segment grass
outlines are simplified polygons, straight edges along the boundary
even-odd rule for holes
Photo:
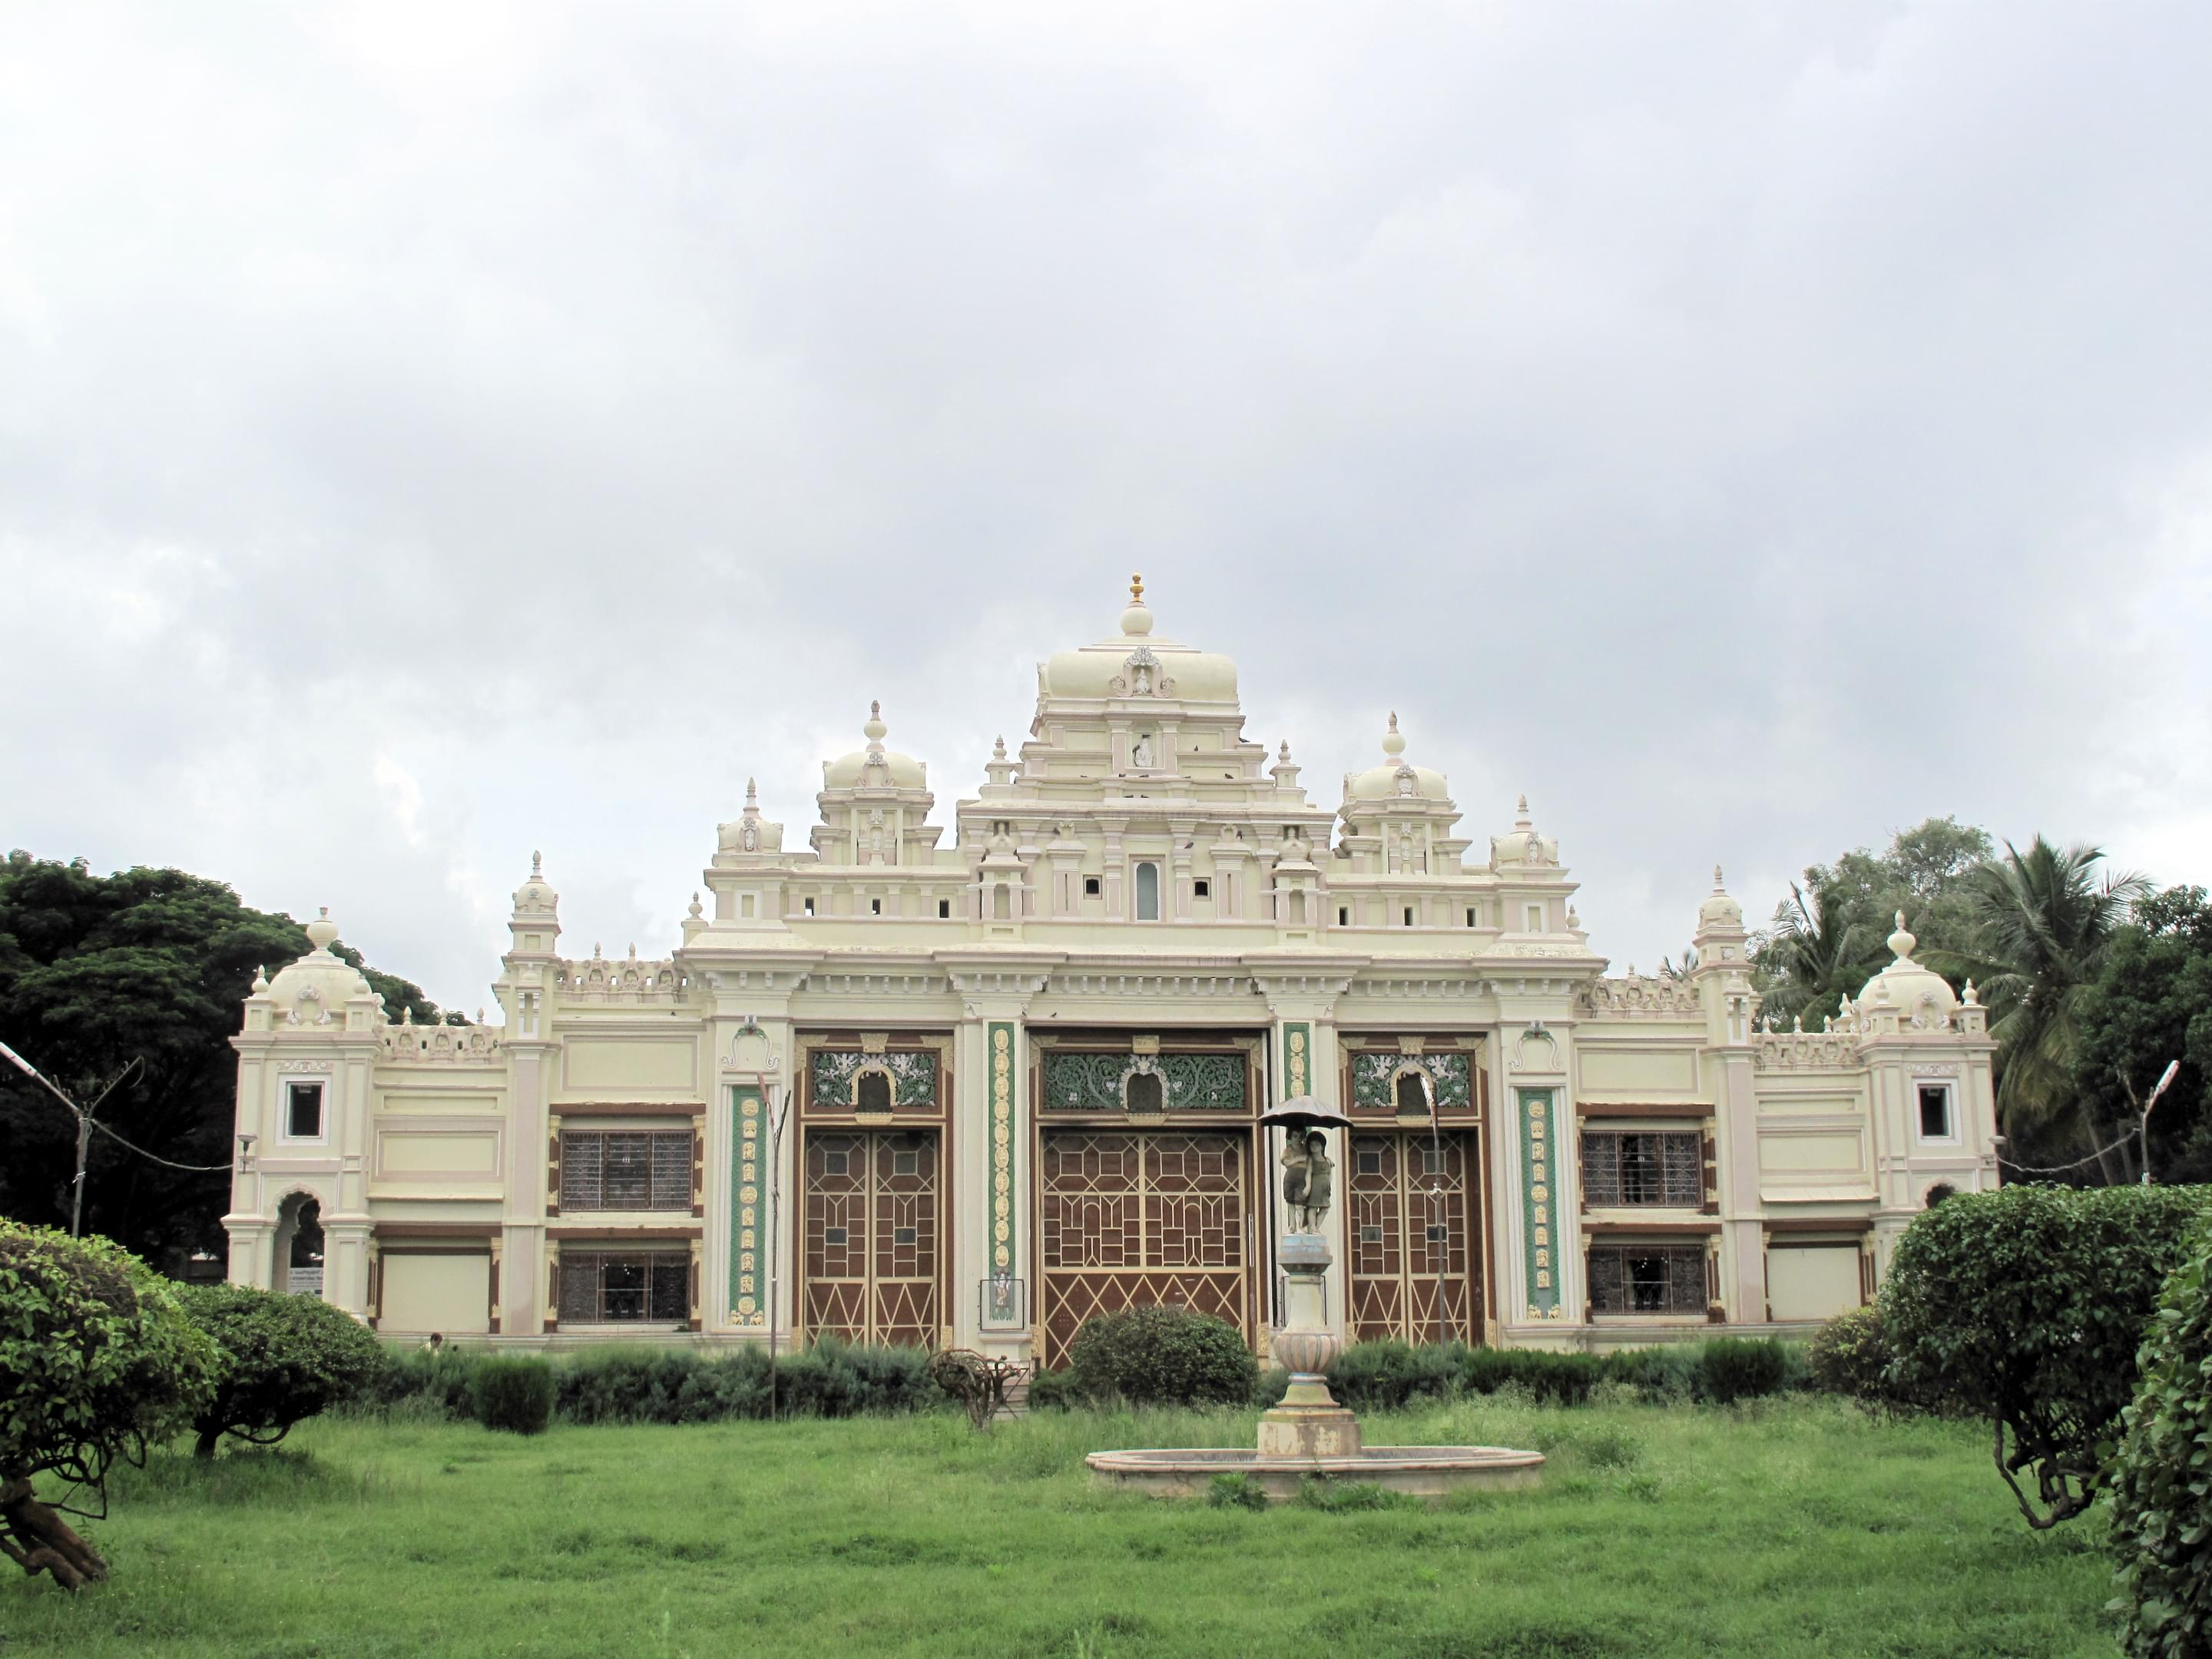
[[[1937,1424],[1879,1425],[1834,1403],[1790,1398],[1728,1411],[1612,1404],[1565,1411],[1483,1399],[1368,1419],[1370,1441],[1534,1445],[1551,1458],[1540,1492],[1468,1496],[1433,1505],[1370,1489],[1312,1489],[1297,1505],[1255,1510],[1230,1494],[1171,1503],[1092,1487],[1081,1454],[1115,1444],[1250,1443],[1253,1413],[1039,1414],[981,1437],[954,1416],[671,1427],[562,1427],[528,1440],[447,1423],[311,1422],[274,1453],[227,1454],[210,1467],[171,1452],[115,1483],[113,1517],[93,1530],[116,1577],[74,1599],[14,1574],[0,1582],[0,1654],[374,1659],[380,1656],[708,1656],[797,1653],[1101,1656],[1341,1651],[1361,1658],[1677,1655],[2111,1656],[2100,1518],[2039,1536],[2020,1521],[1975,1430]]]

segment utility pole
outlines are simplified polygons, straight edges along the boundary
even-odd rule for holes
[[[89,1107],[80,1107],[69,1095],[4,1042],[0,1042],[0,1055],[52,1094],[76,1117],[77,1131],[70,1232],[73,1237],[81,1237],[82,1200],[88,1166],[89,1140],[97,1111],[106,1097],[142,1065],[139,1058],[131,1059],[100,1092]]]

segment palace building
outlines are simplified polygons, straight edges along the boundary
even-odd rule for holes
[[[1219,1316],[1264,1352],[1276,1313],[1280,1153],[1257,1121],[1268,1105],[1309,1095],[1354,1120],[1330,1139],[1336,1188],[1328,1302],[1352,1336],[1589,1346],[1820,1320],[1869,1297],[1898,1233],[1933,1194],[1996,1185],[1990,1041],[1978,1003],[1914,962],[1901,918],[1890,965],[1812,1030],[1763,1030],[1741,907],[1715,883],[1696,909],[1694,963],[1682,975],[1612,976],[1589,945],[1559,845],[1522,807],[1502,834],[1468,836],[1441,773],[1414,763],[1394,714],[1375,763],[1346,775],[1334,806],[1312,803],[1290,754],[1247,739],[1232,660],[1156,636],[1139,584],[1114,635],[1042,662],[1025,741],[990,755],[980,787],[939,828],[926,763],[890,749],[874,709],[860,749],[824,764],[816,823],[796,846],[754,798],[720,829],[675,949],[660,957],[564,953],[557,896],[537,860],[515,895],[495,1024],[396,1025],[318,921],[308,955],[254,982],[237,1044],[240,1159],[227,1224],[233,1280],[317,1291],[388,1333],[556,1346],[607,1340],[805,1342],[822,1334],[1060,1358],[1087,1316],[1133,1304],[1175,1303]]]

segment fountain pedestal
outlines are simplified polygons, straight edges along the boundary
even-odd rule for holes
[[[1358,1457],[1362,1448],[1361,1427],[1353,1413],[1335,1401],[1326,1383],[1325,1370],[1344,1350],[1343,1334],[1327,1321],[1323,1280],[1330,1259],[1326,1239],[1318,1234],[1292,1233],[1279,1240],[1278,1262],[1285,1275],[1285,1326],[1273,1339],[1273,1355],[1292,1373],[1283,1400],[1261,1416],[1256,1447],[1260,1458],[1305,1460]]]

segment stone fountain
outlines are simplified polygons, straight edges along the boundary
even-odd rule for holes
[[[1261,1416],[1255,1449],[1236,1448],[1139,1449],[1092,1453],[1086,1464],[1105,1482],[1170,1496],[1199,1495],[1220,1474],[1241,1474],[1275,1501],[1295,1496],[1304,1479],[1316,1476],[1372,1484],[1407,1493],[1435,1495],[1473,1488],[1510,1489],[1537,1486],[1544,1460],[1540,1453],[1492,1447],[1443,1446],[1365,1446],[1358,1417],[1333,1399],[1325,1372],[1345,1348],[1343,1333],[1328,1321],[1323,1282],[1332,1260],[1323,1224],[1331,1203],[1333,1182],[1323,1128],[1350,1126],[1343,1115],[1301,1097],[1265,1113],[1262,1125],[1285,1132],[1282,1166],[1292,1230],[1279,1238],[1276,1261],[1285,1278],[1284,1326],[1273,1334],[1273,1356],[1291,1372],[1283,1400]]]

